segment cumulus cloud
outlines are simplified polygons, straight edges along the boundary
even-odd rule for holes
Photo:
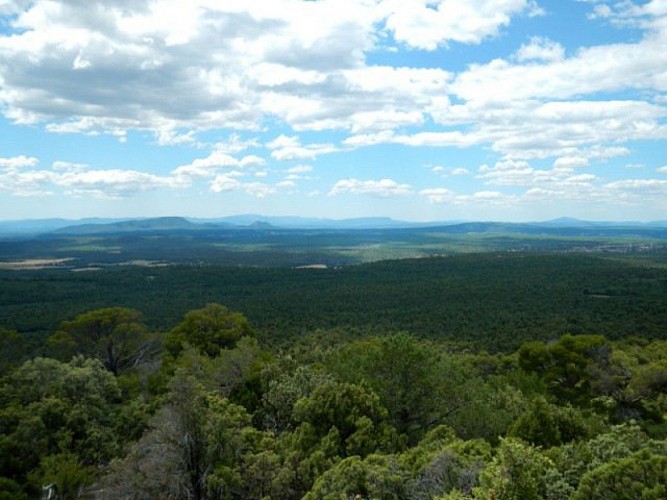
[[[160,176],[134,170],[112,169],[90,169],[87,165],[63,161],[54,161],[50,170],[37,169],[39,161],[33,157],[20,156],[12,158],[0,158],[0,167],[6,167],[0,173],[0,191],[8,192],[16,196],[42,196],[55,194],[58,190],[70,195],[79,196],[89,196],[97,198],[115,199],[131,196],[136,193],[165,188],[180,188],[184,186],[180,178],[172,176]]]
[[[501,28],[509,24],[512,16],[525,12],[537,13],[534,2],[523,0],[482,0],[475,2],[469,2],[462,0],[450,0],[405,2],[398,0],[393,0],[390,4],[392,8],[386,23],[387,29],[391,31],[395,39],[414,47],[426,50],[434,50],[440,45],[455,42],[477,44],[486,38],[496,35]]]
[[[313,2],[279,0],[269,3],[192,1],[186,7],[170,0],[142,1],[121,4],[104,0],[88,1],[85,9],[64,0],[40,1],[22,4],[13,25],[13,36],[0,37],[0,71],[4,79],[0,97],[9,118],[19,123],[46,122],[49,130],[64,133],[111,133],[124,140],[129,129],[153,130],[160,145],[195,143],[194,131],[217,128],[257,130],[265,116],[276,116],[297,130],[349,129],[354,133],[423,124],[423,106],[442,94],[452,74],[437,68],[414,68],[365,65],[365,53],[376,47],[380,27],[404,44],[427,49],[451,40],[475,44],[509,24],[513,16],[531,11],[534,1],[507,0],[419,2],[332,0]]]
[[[314,159],[321,155],[335,152],[340,149],[332,144],[314,144],[302,145],[297,136],[291,136],[281,135],[265,145],[268,149],[272,150],[271,155],[274,159],[281,161],[307,159]]]
[[[438,70],[384,69],[383,86],[394,88],[391,96],[359,83],[369,77],[363,69],[364,51],[373,48],[378,23],[382,23],[399,5],[391,7],[388,2],[362,2],[346,0],[252,2],[217,2],[194,0],[187,5],[169,0],[116,3],[103,0],[87,2],[85,9],[64,0],[38,1],[23,4],[13,26],[13,36],[0,37],[0,71],[5,81],[0,96],[9,118],[20,123],[47,122],[53,132],[112,131],[117,134],[132,128],[153,130],[162,145],[193,142],[192,130],[227,129],[257,129],[264,115],[275,115],[297,128],[360,127],[414,123],[420,119],[414,106],[422,94],[423,78]],[[413,102],[412,109],[399,109],[402,98]],[[361,112],[351,121],[343,120],[355,111]],[[380,100],[386,109],[377,110]]]
[[[21,156],[6,158],[0,158],[0,168],[11,169],[16,169],[26,167],[35,167],[38,163],[38,159],[34,157],[28,157],[24,155],[19,155]]]
[[[505,33],[519,16],[549,15],[532,0],[339,0],[258,2],[193,0],[186,5],[173,0],[94,0],[84,3],[61,0],[0,1],[3,30],[0,34],[0,108],[9,122],[22,125],[37,124],[50,133],[108,135],[127,142],[137,135],[131,131],[150,132],[160,146],[187,146],[203,156],[176,166],[166,176],[140,172],[138,166],[108,170],[61,161],[44,170],[33,156],[0,157],[0,190],[17,194],[47,194],[60,190],[79,195],[120,197],[151,189],[182,189],[205,181],[214,193],[237,191],[261,198],[288,188],[313,169],[309,164],[277,169],[274,162],[315,162],[320,156],[389,144],[415,148],[484,148],[485,162],[475,177],[483,185],[462,195],[440,186],[418,191],[433,203],[514,203],[565,196],[575,198],[632,200],[637,191],[662,192],[660,181],[645,179],[609,183],[592,173],[591,165],[630,154],[634,143],[667,140],[667,13],[664,0],[590,2],[590,16],[595,22],[636,29],[626,41],[573,48],[564,40],[537,36],[519,40],[500,57],[483,59],[467,66],[434,62],[424,51],[445,51],[457,44],[482,44]],[[402,195],[420,189],[372,174],[377,180],[342,179],[329,190],[329,194]],[[432,169],[441,176],[470,176],[469,168]],[[411,50],[420,67],[407,67],[404,51]],[[399,55],[383,59],[378,53]],[[269,177],[279,170],[280,180]]]
[[[661,179],[625,179],[606,184],[604,187],[614,198],[620,202],[642,205],[648,202],[658,202],[663,206],[667,206],[667,180]]]
[[[526,158],[557,154],[561,144],[584,119],[592,126],[581,135],[580,143],[665,138],[664,107],[639,101],[574,102],[567,111],[567,99],[597,92],[612,92],[626,89],[667,91],[667,60],[658,20],[663,18],[657,1],[639,5],[619,3],[606,15],[640,20],[648,35],[637,42],[583,48],[568,58],[559,42],[535,36],[519,48],[512,60],[498,59],[469,67],[457,75],[439,68],[415,68],[365,64],[364,53],[377,47],[379,26],[403,44],[429,50],[452,41],[477,44],[508,26],[514,16],[540,13],[535,1],[519,0],[452,0],[405,2],[390,0],[361,2],[350,0],[307,2],[279,0],[270,3],[216,2],[197,0],[186,8],[170,0],[121,4],[100,0],[89,2],[84,10],[65,0],[21,4],[12,36],[0,37],[0,99],[9,118],[19,123],[46,122],[49,131],[65,133],[109,133],[125,141],[128,129],[153,130],[159,145],[197,144],[196,131],[213,129],[258,130],[266,116],[277,117],[295,130],[345,129],[353,134],[345,143],[357,147],[386,143],[468,147],[489,142],[498,153]],[[303,145],[295,143],[273,149],[274,159],[309,159],[338,150],[334,143]],[[429,117],[444,126],[468,125],[472,131],[430,131],[412,135],[393,133],[400,128],[423,126]],[[602,108],[615,113],[613,117],[598,114]],[[607,135],[598,137],[593,131],[606,129]],[[541,124],[536,134],[525,134]],[[448,95],[460,102],[452,106]],[[164,20],[178,17],[179,23]]]
[[[198,159],[187,165],[180,166],[168,175],[157,175],[130,169],[96,169],[84,164],[58,160],[53,162],[50,170],[40,169],[38,158],[23,156],[0,158],[0,192],[8,192],[15,196],[44,196],[53,195],[59,192],[72,197],[93,198],[109,200],[117,200],[134,196],[144,192],[164,189],[181,190],[189,188],[197,178],[210,178],[209,188],[212,193],[239,191],[258,198],[263,198],[275,193],[279,189],[292,189],[295,185],[294,180],[284,179],[275,185],[261,182],[249,181],[247,177],[266,176],[266,172],[249,172],[248,167],[262,165],[266,162],[256,155],[248,155],[237,158],[221,151],[226,150],[223,146],[205,158]],[[239,151],[235,146],[232,150]],[[302,166],[301,171],[307,170]]]
[[[470,175],[470,171],[466,168],[462,167],[446,167],[441,165],[431,167],[431,172],[438,174],[443,177],[456,176],[463,176]]]
[[[225,148],[221,148],[213,151],[209,156],[195,160],[189,164],[177,167],[173,172],[174,175],[186,178],[191,177],[207,177],[215,175],[216,171],[222,168],[243,168],[254,165],[264,165],[266,160],[256,155],[247,155],[239,159],[227,153]]]
[[[548,62],[559,61],[564,59],[565,52],[563,46],[556,42],[542,37],[532,37],[529,44],[522,45],[516,55],[516,59],[520,62],[531,61],[544,61]]]
[[[505,160],[497,163],[493,166],[483,165],[479,168],[478,177],[488,184],[498,186],[537,187],[555,191],[573,193],[577,198],[586,196],[586,192],[593,188],[593,184],[598,178],[592,174],[579,174],[574,171],[571,166],[555,166],[551,169],[538,169],[533,167],[526,161]]]
[[[368,195],[382,197],[390,197],[407,195],[412,192],[411,186],[407,184],[401,184],[391,179],[369,180],[365,181],[351,178],[339,180],[331,189],[327,195],[334,196],[344,194]]]
[[[68,171],[51,179],[55,185],[65,188],[68,193],[79,196],[88,195],[100,198],[122,198],[140,192],[162,188],[175,188],[180,186],[179,180],[171,177],[162,177],[142,172],[130,170],[109,169],[105,170]]]

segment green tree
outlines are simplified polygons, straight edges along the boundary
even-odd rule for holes
[[[387,500],[406,498],[406,493],[404,487],[404,475],[395,457],[390,455],[371,455],[362,460],[359,456],[349,457],[341,461],[317,478],[310,492],[304,496],[304,500],[333,500],[355,498],[367,498]]]
[[[0,376],[4,375],[19,366],[22,360],[25,359],[25,341],[23,336],[12,330],[8,330],[0,327]]]
[[[57,332],[48,339],[48,345],[56,355],[65,359],[77,354],[100,359],[108,370],[117,375],[124,369],[137,366],[156,352],[157,344],[155,335],[150,335],[139,311],[133,309],[116,307],[88,311],[77,316],[72,320],[63,322]]]
[[[292,372],[278,372],[279,368],[275,364],[267,367],[262,374],[266,388],[262,396],[262,405],[261,414],[264,426],[275,432],[281,432],[294,428],[294,420],[292,416],[294,406],[299,399],[309,396],[316,387],[328,382],[333,382],[333,377],[321,369],[306,365],[299,366]]]
[[[585,405],[589,404],[592,395],[592,391],[595,381],[592,375],[599,371],[598,367],[608,365],[611,353],[611,349],[604,337],[596,335],[574,335],[568,334],[563,336],[556,342],[549,344],[537,341],[524,343],[519,350],[519,364],[526,372],[534,372],[543,377],[549,390],[562,401]]]
[[[252,330],[245,316],[239,312],[233,311],[219,304],[211,303],[200,309],[189,311],[180,323],[165,336],[165,346],[173,357],[177,357],[187,344],[197,348],[203,353],[211,357],[218,356],[221,350],[233,348],[242,337],[252,335]]]
[[[577,488],[583,476],[587,473],[607,463],[624,458],[644,449],[660,450],[659,444],[665,442],[652,442],[637,424],[625,423],[621,425],[616,425],[588,440],[573,441],[562,446],[549,449],[546,453],[553,461],[566,480],[573,488]]]
[[[451,428],[441,425],[430,430],[416,446],[402,453],[399,459],[407,475],[406,488],[410,498],[421,500],[427,500],[447,493],[455,489],[470,496],[474,487],[478,485],[478,474],[491,459],[491,447],[484,439],[463,441],[457,437]]]
[[[538,449],[513,438],[502,439],[496,451],[496,455],[493,460],[482,472],[480,476],[480,486],[473,491],[476,498],[503,500],[545,500],[568,499],[572,493],[572,488],[563,478],[550,459]]]
[[[116,378],[96,360],[76,356],[68,364],[46,358],[38,358],[26,362],[4,379],[0,387],[0,468],[6,476],[20,484],[33,494],[41,483],[56,482],[60,495],[69,495],[91,480],[90,470],[115,456],[120,451],[118,420],[120,393]]]
[[[173,378],[164,404],[151,421],[149,430],[133,445],[125,458],[112,464],[110,473],[102,479],[97,489],[105,491],[108,498],[127,497],[138,498],[199,499],[212,498],[221,499],[246,498],[247,488],[246,479],[250,480],[245,463],[263,451],[270,451],[272,447],[272,437],[253,428],[251,424],[251,417],[243,407],[235,404],[215,391],[208,390],[192,375],[180,368]]]
[[[516,420],[509,430],[509,435],[521,438],[536,446],[547,448],[569,442],[576,439],[589,437],[589,427],[581,412],[571,407],[562,407],[549,403],[541,397],[534,400],[529,409]]]
[[[667,498],[667,457],[664,453],[658,454],[646,449],[644,449],[627,457],[614,460],[610,462],[603,464],[584,475],[573,499],[578,500],[657,500]]]
[[[389,411],[389,422],[398,432],[407,436],[409,443],[414,444],[422,437],[425,429],[438,422],[442,415],[457,410],[461,399],[453,390],[464,378],[458,366],[449,358],[442,357],[435,346],[426,342],[420,341],[405,333],[379,338],[374,338],[346,344],[332,355],[329,364],[333,372],[344,380],[352,382],[364,381],[379,395],[382,403]]]
[[[395,447],[395,437],[391,428],[387,423],[387,412],[374,392],[362,386],[347,383],[327,382],[315,388],[309,397],[302,398],[295,404],[293,415],[296,424],[308,424],[319,438],[323,438],[335,429],[340,445],[338,453],[342,457],[354,455],[365,456],[379,449]]]

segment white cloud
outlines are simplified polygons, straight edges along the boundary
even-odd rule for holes
[[[640,42],[597,46],[581,49],[573,57],[561,60],[548,60],[542,63],[514,64],[502,59],[496,59],[487,64],[471,66],[468,70],[458,75],[449,87],[460,98],[469,101],[484,103],[490,102],[505,103],[535,99],[568,99],[597,92],[610,92],[631,89],[639,90],[652,89],[663,91],[667,90],[667,51],[662,50],[665,41],[658,38],[648,37]]]
[[[311,178],[306,176],[303,174],[307,174],[313,171],[313,167],[310,165],[299,165],[294,167],[293,167],[286,170],[287,174],[288,174],[285,178],[286,181],[295,181],[303,179],[307,179]]]
[[[207,177],[215,175],[216,171],[222,168],[243,168],[255,165],[264,165],[266,160],[256,155],[248,155],[239,159],[227,153],[225,148],[214,150],[209,156],[195,160],[189,164],[177,167],[173,172],[174,175],[184,177]]]
[[[656,169],[656,172],[661,173],[666,173],[667,175],[667,165],[660,167]]]
[[[550,169],[535,169],[526,161],[505,160],[497,163],[492,167],[483,164],[479,169],[479,178],[484,180],[488,185],[504,186],[537,187],[560,191],[564,190],[571,191],[577,190],[577,197],[584,195],[585,191],[593,188],[593,182],[597,180],[597,176],[590,174],[576,174],[571,166],[560,165]]]
[[[87,164],[67,162],[65,161],[55,161],[52,165],[53,170],[72,171],[79,171],[84,170],[88,168]]]
[[[210,191],[214,193],[222,193],[238,191],[260,199],[276,193],[277,189],[285,189],[294,187],[294,183],[290,181],[283,181],[279,182],[274,186],[267,183],[254,181],[248,182],[242,180],[248,176],[242,172],[230,172],[222,174],[218,174],[211,182],[209,186]]]
[[[622,200],[638,203],[643,203],[651,199],[657,199],[663,202],[667,199],[667,180],[657,179],[625,179],[606,184],[605,188],[609,190]]]
[[[558,43],[542,37],[532,37],[529,44],[525,45],[522,45],[516,55],[516,59],[520,62],[531,61],[541,61],[552,62],[564,59],[565,52],[563,47]]]
[[[567,35],[505,37],[499,53],[491,42],[476,50],[476,63],[459,59],[458,44],[478,44],[503,35],[517,17],[546,14],[534,0],[338,0],[257,2],[206,0],[91,0],[84,3],[67,0],[36,0],[29,2],[0,0],[3,30],[0,34],[0,109],[13,124],[38,124],[51,133],[107,135],[129,142],[153,133],[155,145],[187,147],[204,157],[183,162],[165,176],[138,172],[135,168],[106,170],[60,161],[41,171],[36,157],[0,158],[0,190],[16,194],[45,194],[63,190],[76,195],[121,197],[147,189],[180,189],[205,180],[213,192],[240,191],[259,198],[289,188],[314,169],[310,164],[279,168],[266,162],[309,162],[329,153],[354,154],[357,148],[391,145],[423,148],[476,148],[478,161],[429,157],[418,162],[466,165],[489,162],[469,179],[456,179],[457,186],[470,179],[482,184],[459,194],[440,186],[420,192],[435,203],[524,203],[541,199],[638,200],[639,191],[662,192],[656,179],[636,179],[623,184],[605,183],[602,165],[615,157],[629,156],[646,141],[664,142],[667,137],[667,15],[665,0],[592,2],[587,6],[597,26],[614,24],[621,41],[573,48]],[[342,179],[328,192],[392,196],[417,190],[376,173],[368,174],[374,180]],[[441,178],[470,175],[466,167],[431,167]]]
[[[4,171],[0,171],[0,192],[8,192],[15,196],[26,197],[30,197],[34,196],[38,197],[49,196],[53,194],[53,183],[56,178],[55,173],[48,171],[29,170],[10,168]]]
[[[232,133],[226,141],[216,143],[214,149],[222,153],[232,154],[237,154],[250,148],[255,148],[260,146],[259,142],[256,138],[245,139],[236,133]]]
[[[368,195],[382,197],[390,197],[407,195],[412,192],[411,186],[407,184],[400,184],[393,180],[387,178],[379,180],[368,180],[364,181],[356,179],[347,179],[339,180],[331,189],[327,195],[332,196],[349,193],[360,195]]]
[[[160,144],[186,143],[194,140],[189,132],[216,128],[256,129],[263,116],[271,113],[303,127],[336,119],[337,107],[320,106],[319,97],[330,83],[331,74],[363,65],[364,51],[373,47],[375,27],[385,14],[374,2],[346,0],[252,2],[195,0],[186,4],[172,0],[113,2],[102,0],[87,2],[85,7],[65,0],[40,1],[21,3],[21,12],[14,22],[15,36],[0,36],[0,72],[4,80],[0,100],[5,104],[7,117],[24,123],[49,121],[51,130],[64,132],[115,129],[145,129],[154,131]],[[297,108],[291,108],[293,96],[302,95]],[[309,102],[316,103],[310,112],[303,104]],[[73,75],[85,70],[86,78]],[[309,116],[321,111],[324,116]]]
[[[419,194],[426,198],[429,203],[436,204],[463,205],[475,206],[488,205],[510,205],[517,202],[517,196],[509,195],[496,191],[478,191],[471,194],[457,194],[449,189],[445,188],[431,188],[422,190]]]
[[[484,39],[498,34],[500,28],[509,25],[511,17],[526,11],[535,4],[525,0],[481,0],[474,2],[462,0],[447,0],[431,1],[423,0],[408,2],[393,0],[386,3],[390,6],[391,12],[387,18],[386,27],[392,32],[395,39],[414,47],[426,50],[434,50],[439,45],[455,42],[478,44]]]
[[[15,157],[5,158],[0,157],[0,168],[11,169],[17,169],[22,168],[33,167],[38,164],[38,159],[34,157],[28,157],[24,155],[20,155]]]
[[[399,127],[420,125],[425,121],[422,113],[418,111],[401,111],[390,109],[391,110],[369,111],[361,112],[353,114],[351,118],[351,131],[354,133],[371,130],[392,130]]]
[[[585,157],[577,156],[566,156],[558,158],[554,161],[554,168],[559,169],[570,169],[578,167],[585,167],[589,165],[589,159]]]
[[[122,198],[135,193],[162,188],[176,188],[182,186],[178,179],[170,177],[162,177],[142,172],[130,170],[108,169],[110,170],[98,170],[68,171],[51,179],[54,184],[64,188],[71,194],[82,195],[90,195],[94,197],[109,198]]]
[[[153,130],[160,145],[196,144],[195,132],[217,128],[257,130],[263,118],[276,116],[298,130],[349,129],[355,133],[423,124],[423,109],[444,92],[452,74],[437,68],[399,68],[364,64],[364,52],[372,49],[378,39],[378,28],[384,24],[403,41],[418,47],[424,44],[413,36],[424,37],[423,22],[441,40],[479,41],[508,23],[512,15],[528,11],[533,3],[522,0],[486,0],[475,7],[462,0],[444,0],[437,8],[437,19],[428,20],[435,11],[424,2],[413,20],[421,27],[412,34],[405,12],[407,3],[390,0],[376,1],[343,0],[251,2],[194,0],[187,5],[171,0],[142,1],[120,4],[103,0],[87,2],[85,9],[64,0],[26,2],[15,24],[20,31],[12,37],[0,37],[0,72],[5,79],[0,99],[6,106],[5,114],[14,121],[24,123],[47,122],[48,130],[63,133],[111,133],[124,140],[129,129]],[[85,79],[73,73],[85,71]]]
[[[494,150],[508,157],[524,159],[571,156],[575,154],[597,155],[596,151],[619,151],[624,147],[611,144],[634,140],[658,140],[667,138],[667,126],[662,123],[667,115],[667,108],[639,100],[611,101],[557,101],[541,102],[536,99],[511,103],[469,103],[452,107],[437,114],[433,117],[444,125],[453,125],[458,122],[471,124],[472,130],[463,137],[471,143],[489,143]]]
[[[294,174],[299,174],[312,172],[313,171],[313,167],[309,165],[297,165],[299,166],[292,167],[288,169],[287,168],[287,172]]]
[[[424,146],[437,147],[465,147],[474,145],[480,143],[480,137],[475,134],[467,134],[459,131],[437,132],[421,132],[413,134],[395,134],[392,132],[386,131],[384,132],[351,136],[343,141],[345,145],[353,147],[370,146],[380,144],[399,144],[416,147]]]
[[[104,170],[87,170],[84,165],[72,164],[64,162],[55,162],[52,170],[12,170],[0,175],[0,189],[18,196],[41,196],[54,194],[57,189],[62,189],[66,194],[76,196],[90,196],[98,198],[115,199],[127,197],[139,192],[165,188],[180,188],[183,184],[175,177],[162,177],[138,171],[114,169]]]
[[[446,167],[440,165],[431,167],[431,171],[444,177],[455,176],[462,176],[469,175],[470,171],[466,168],[462,167]]]
[[[241,185],[240,181],[234,177],[227,174],[222,174],[216,176],[212,181],[210,185],[210,190],[215,193],[219,193],[223,192],[232,191],[239,189]]]
[[[266,147],[271,150],[271,157],[280,161],[306,159],[314,159],[321,155],[335,152],[340,149],[332,144],[314,144],[302,145],[297,136],[292,136],[280,135],[275,139],[266,144]]]

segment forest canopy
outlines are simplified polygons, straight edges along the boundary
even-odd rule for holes
[[[337,269],[194,267],[137,268],[91,273],[29,271],[0,273],[0,498],[33,498],[45,491],[59,498],[272,499],[327,498],[468,499],[664,498],[667,481],[667,338],[667,271],[656,263],[588,255],[502,254],[381,262]]]
[[[188,312],[167,334],[151,336],[136,311],[119,308],[91,310],[63,322],[44,347],[49,357],[35,357],[7,370],[0,382],[0,498],[32,498],[46,486],[61,498],[92,496],[99,498],[389,498],[615,498],[619,491],[632,492],[632,498],[661,498],[665,495],[667,452],[667,341],[638,339],[612,342],[599,335],[565,335],[553,342],[528,341],[513,353],[497,354],[452,348],[451,343],[420,339],[406,332],[353,338],[334,330],[305,335],[285,349],[263,348],[251,333],[250,324],[242,313],[214,303]],[[164,339],[128,364],[109,364],[110,346],[138,346]]]

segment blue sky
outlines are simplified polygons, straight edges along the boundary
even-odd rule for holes
[[[527,0],[201,0],[0,0],[0,219],[164,216],[216,217],[245,213],[336,218],[383,216],[416,221],[464,219],[518,221],[549,219],[564,216],[595,220],[667,220],[667,1]]]

